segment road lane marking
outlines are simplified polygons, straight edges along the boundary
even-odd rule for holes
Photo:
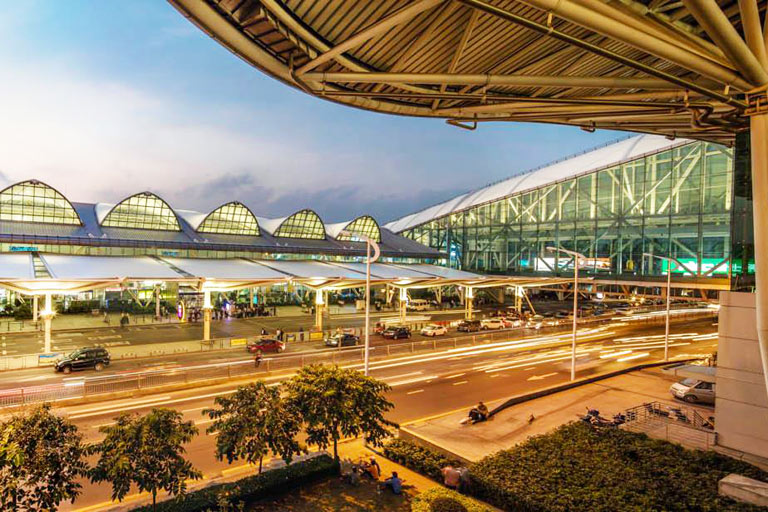
[[[137,400],[125,403],[120,405],[114,404],[105,405],[91,408],[74,411],[72,413],[73,415],[77,415],[85,413],[89,413],[99,411],[103,411],[113,409],[118,409],[125,406],[157,402],[170,399],[170,396],[164,396],[162,397],[158,397],[142,400]]]
[[[554,372],[549,374],[541,375],[534,375],[525,380],[529,381],[542,380],[544,379],[558,374],[558,372]]]
[[[406,393],[407,395],[411,395],[424,392],[424,389],[418,389],[420,390],[411,391]]]
[[[650,353],[646,352],[644,353],[640,353],[624,357],[617,359],[618,362],[623,362],[640,358],[646,357],[650,355]]]
[[[203,407],[199,407],[190,409],[186,409],[181,411],[182,413],[186,413],[193,412],[205,409],[209,409],[211,407],[209,406],[201,406]]]
[[[460,377],[465,375],[466,373],[467,372],[462,372],[464,373],[461,373],[444,377],[446,379],[452,379]]]
[[[468,383],[468,381],[464,380],[466,381],[462,381],[456,382],[452,384],[453,386],[462,385]]]

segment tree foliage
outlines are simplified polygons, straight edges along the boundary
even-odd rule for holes
[[[93,446],[92,451],[99,455],[99,460],[91,472],[91,479],[96,482],[106,481],[112,484],[112,498],[121,501],[129,491],[132,484],[136,484],[140,491],[151,492],[155,506],[158,491],[163,490],[174,496],[186,493],[186,480],[203,477],[184,457],[185,450],[183,445],[191,441],[198,431],[193,421],[182,421],[182,414],[174,410],[156,408],[146,415],[124,414],[118,417],[115,424],[101,427],[100,431],[106,435],[103,441]]]
[[[51,413],[49,405],[42,405],[25,414],[16,415],[0,424],[0,500],[4,505],[3,510],[20,511],[55,511],[61,502],[67,500],[73,502],[82,490],[76,479],[87,473],[87,465],[84,459],[85,449],[82,443],[82,437],[72,423]]]
[[[301,453],[301,447],[296,439],[301,427],[301,421],[296,411],[282,399],[278,388],[266,386],[261,380],[239,388],[230,396],[216,397],[215,402],[216,408],[202,411],[215,421],[206,429],[209,433],[218,432],[216,444],[216,455],[219,460],[226,458],[229,463],[241,459],[252,464],[258,463],[261,474],[263,458],[271,452],[280,456],[286,463],[290,463],[294,456]]]
[[[344,369],[337,366],[309,365],[302,368],[286,384],[288,402],[300,413],[305,425],[308,443],[316,445],[324,449],[332,444],[334,457],[338,459],[338,442],[341,438],[363,436],[366,442],[378,447],[390,433],[387,427],[398,426],[384,417],[385,413],[392,409],[393,405],[383,394],[391,389],[387,384],[371,377],[367,377],[352,369]]]

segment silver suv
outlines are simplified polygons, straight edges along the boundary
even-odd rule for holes
[[[689,403],[715,404],[715,384],[710,382],[701,381],[693,378],[687,378],[670,386],[670,391],[673,396]]]

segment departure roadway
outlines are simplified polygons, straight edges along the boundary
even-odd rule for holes
[[[141,357],[124,359],[113,356],[111,364],[99,373],[91,369],[66,375],[54,372],[52,368],[48,366],[32,369],[0,371],[0,389],[36,386],[60,383],[75,378],[117,375],[145,370],[172,369],[181,369],[195,365],[220,364],[252,360],[253,356],[243,346],[224,350],[211,350],[183,353],[176,353],[164,355],[150,352]],[[459,332],[452,327],[446,335],[438,337],[430,337],[419,334],[418,330],[413,330],[411,338],[393,340],[374,333],[370,338],[374,356],[382,353],[384,347],[406,344],[413,342],[437,341],[444,343],[445,339],[492,335],[493,340],[509,340],[570,332],[571,323],[567,319],[559,321],[559,325],[554,327],[522,328],[473,332]],[[322,350],[328,351],[333,349],[326,346],[322,340],[299,342],[287,342],[281,354],[266,353],[264,357],[277,359],[299,354],[313,354]],[[67,353],[82,346],[103,346],[108,349],[113,347],[108,343],[87,342],[83,340],[61,351]],[[239,319],[230,323],[253,336],[257,328],[244,325],[249,319]],[[627,317],[615,317],[616,322],[627,322]],[[625,329],[631,330],[638,327],[629,324]],[[673,324],[679,321],[673,313],[672,319]],[[95,338],[87,330],[87,338]],[[690,309],[701,313],[702,309]],[[448,315],[436,317],[442,320]],[[175,329],[172,325],[164,329]],[[361,336],[360,345],[364,342]]]
[[[441,353],[394,357],[371,363],[371,374],[389,383],[392,387],[389,397],[396,405],[389,418],[401,423],[409,422],[457,410],[466,410],[479,400],[491,401],[569,381],[570,347],[568,343],[552,343],[553,335],[543,335],[498,342]],[[249,471],[249,467],[236,463],[230,466],[213,458],[215,435],[204,432],[210,421],[201,411],[211,406],[215,397],[231,393],[241,381],[180,391],[165,392],[128,399],[114,400],[57,408],[58,412],[73,421],[90,442],[99,438],[99,427],[113,422],[115,416],[123,412],[144,413],[154,407],[169,407],[181,411],[186,419],[194,420],[201,432],[188,447],[188,456],[195,466],[209,479],[221,476],[233,477]],[[664,325],[648,327],[630,326],[623,322],[612,322],[596,328],[581,330],[577,354],[578,377],[658,360],[663,355]],[[717,350],[716,325],[709,319],[673,326],[671,330],[670,355],[672,359],[703,357]],[[109,487],[84,482],[84,495],[73,505],[67,505],[62,510],[94,511],[109,503]],[[265,381],[275,385],[291,373],[266,377]]]

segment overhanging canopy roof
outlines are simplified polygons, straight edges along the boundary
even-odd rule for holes
[[[753,0],[628,0],[614,3],[597,0],[418,0],[394,2],[390,0],[315,2],[302,0],[169,0],[180,12],[241,58],[283,82],[317,96],[351,106],[393,114],[444,118],[472,129],[477,121],[521,121],[567,124],[589,129],[602,128],[637,131],[731,143],[735,132],[745,127],[744,110],[752,99],[744,93],[768,84],[768,59],[762,31],[761,12],[766,6]]]
[[[478,190],[467,193],[388,223],[385,227],[397,233],[425,223],[443,216],[534,189],[565,179],[623,163],[649,153],[655,153],[691,142],[685,139],[672,140],[656,135],[639,135],[556,162],[527,173],[520,174]]]
[[[364,263],[334,263],[312,260],[254,260],[238,258],[220,260],[139,256],[135,257],[83,256],[56,254],[0,254],[0,285],[27,294],[59,293],[63,294],[137,282],[156,281],[168,281],[185,282],[202,290],[220,291],[293,282],[315,289],[338,289],[364,286],[366,280]],[[503,276],[488,276],[426,264],[414,265],[375,263],[371,267],[371,282],[375,284],[388,284],[396,287],[411,288],[456,285],[477,287],[502,286],[526,286],[532,283],[553,284],[571,281],[557,278],[526,278]],[[51,277],[36,275],[33,261],[37,256]]]

